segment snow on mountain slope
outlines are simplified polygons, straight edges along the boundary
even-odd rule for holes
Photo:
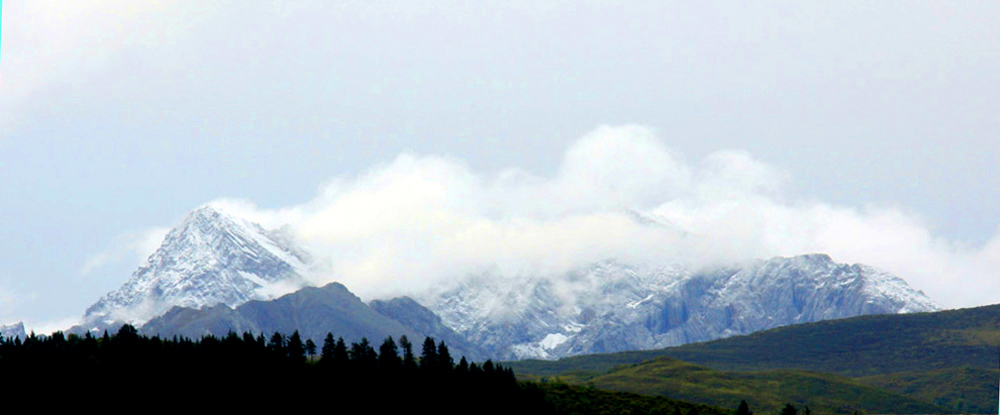
[[[197,308],[222,304],[233,307],[255,299],[269,299],[301,286],[302,277],[308,272],[309,256],[293,245],[290,238],[279,232],[269,231],[254,223],[234,217],[215,207],[205,206],[194,211],[178,226],[169,232],[163,243],[131,277],[122,287],[105,295],[96,303],[87,309],[84,318],[84,327],[90,328],[122,321],[137,324],[162,314],[174,306]]]
[[[23,322],[12,323],[14,324],[4,325],[0,325],[0,336],[4,339],[10,340],[15,338],[19,338],[23,339],[27,338],[27,334]]]
[[[422,300],[452,328],[499,357],[507,359],[539,358],[550,359],[581,354],[657,348],[732,336],[785,325],[861,315],[929,311],[938,307],[922,293],[912,289],[901,279],[868,266],[837,264],[829,256],[818,254],[769,260],[693,274],[679,265],[656,269],[643,269],[610,261],[583,268],[561,278],[492,278],[485,276],[471,279],[455,289]]]

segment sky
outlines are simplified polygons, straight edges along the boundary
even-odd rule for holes
[[[9,0],[3,3],[0,117],[0,323],[22,320],[41,331],[67,325],[103,294],[120,286],[185,213],[208,202],[220,203],[269,225],[291,224],[337,266],[336,275],[366,299],[391,293],[384,286],[412,287],[492,265],[553,272],[605,256],[632,256],[641,261],[672,255],[709,262],[823,251],[841,262],[863,262],[897,274],[947,308],[997,303],[1000,286],[1000,117],[1000,5],[995,2],[685,2],[605,1],[417,2],[312,1],[174,2]],[[624,208],[654,213],[699,238],[690,245],[646,233],[623,221]]]

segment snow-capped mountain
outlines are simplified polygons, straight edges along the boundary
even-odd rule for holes
[[[506,278],[483,276],[469,280],[455,289],[424,299],[429,308],[441,316],[445,324],[495,355],[507,359],[537,358],[550,359],[581,354],[659,348],[744,334],[785,325],[862,315],[930,311],[939,308],[921,292],[913,290],[901,279],[868,266],[837,264],[828,255],[815,254],[786,258],[777,258],[706,272],[691,273],[680,265],[651,269],[644,269],[610,261],[587,267],[558,278]]]
[[[6,325],[0,325],[0,337],[6,339],[10,339],[19,338],[23,339],[27,338],[27,334],[23,322],[17,322],[17,323]]]
[[[87,309],[84,318],[84,328],[100,327],[118,322],[142,323],[165,312],[175,306],[198,308],[223,304],[232,308],[254,299],[270,299],[301,286],[302,278],[309,270],[309,256],[295,246],[290,237],[279,231],[267,231],[259,225],[230,215],[216,207],[204,206],[190,213],[179,226],[170,231],[161,245],[122,287],[105,295],[96,303]]]
[[[419,325],[448,327],[490,356],[503,359],[541,358],[549,359],[582,354],[658,348],[749,333],[785,325],[861,315],[931,311],[938,308],[926,295],[909,287],[903,280],[868,266],[837,264],[827,255],[817,254],[757,261],[706,271],[693,271],[679,264],[651,267],[608,260],[556,276],[502,277],[486,273],[468,278],[448,291],[414,297],[418,302],[441,318],[422,316],[418,322],[403,302],[373,302],[374,306],[394,319]],[[201,207],[189,215],[121,288],[106,295],[87,310],[81,330],[116,327],[121,322],[140,324],[162,315],[175,306],[196,309],[224,305],[231,309],[253,300],[270,300],[302,286],[310,267],[310,258],[281,231],[272,231],[213,207]],[[676,226],[656,216],[629,212],[636,222],[671,232],[682,233]]]

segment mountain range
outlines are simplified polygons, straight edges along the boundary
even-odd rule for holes
[[[649,269],[608,261],[580,269],[560,278],[527,278],[519,279],[481,278],[471,279],[457,288],[424,300],[429,308],[441,316],[445,324],[504,359],[542,358],[549,359],[574,355],[660,348],[733,336],[786,325],[872,314],[891,314],[937,310],[938,306],[921,292],[913,290],[902,279],[868,266],[839,264],[826,255],[816,254],[756,261],[731,267],[692,273],[680,266]]]
[[[892,314],[937,310],[935,303],[899,278],[866,265],[837,263],[827,255],[817,254],[754,261],[694,272],[679,264],[656,267],[624,263],[612,259],[582,266],[562,275],[504,277],[484,273],[470,276],[445,291],[414,293],[412,297],[376,300],[366,304],[340,284],[310,287],[285,295],[308,285],[315,267],[308,252],[297,244],[289,231],[271,230],[212,206],[197,208],[165,237],[163,243],[122,287],[104,296],[87,310],[77,332],[101,330],[128,322],[154,334],[195,336],[247,330],[264,332],[297,330],[317,340],[329,332],[349,338],[360,334],[378,342],[383,335],[444,338],[473,356],[507,359],[541,358],[551,359],[584,354],[660,348],[733,336],[786,325],[872,314]],[[634,212],[629,217],[646,226],[662,226]]]

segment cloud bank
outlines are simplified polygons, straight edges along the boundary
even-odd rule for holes
[[[366,299],[412,293],[487,271],[496,276],[555,276],[574,268],[610,258],[650,267],[680,262],[694,268],[756,258],[825,252],[840,262],[869,264],[897,274],[948,308],[992,303],[1000,285],[992,272],[1000,266],[1000,233],[983,246],[970,246],[935,236],[920,216],[899,207],[879,206],[852,207],[796,198],[789,190],[792,176],[741,151],[721,151],[691,162],[672,151],[654,130],[640,126],[603,126],[581,138],[567,150],[555,175],[545,178],[517,168],[486,174],[453,157],[404,154],[358,175],[330,180],[313,200],[298,206],[263,210],[246,201],[222,199],[213,204],[269,227],[289,226],[328,268],[317,283],[338,279]],[[634,218],[637,211],[666,226],[652,226]]]

